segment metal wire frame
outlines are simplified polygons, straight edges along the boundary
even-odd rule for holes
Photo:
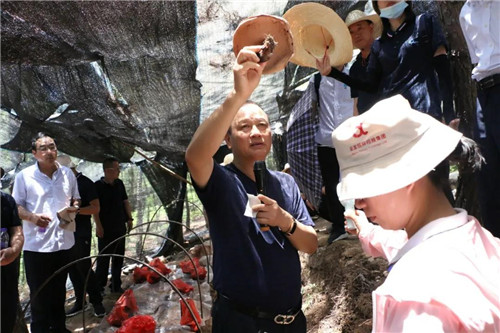
[[[160,209],[163,207],[167,208],[177,203],[177,202],[184,201],[189,205],[191,205],[198,209],[205,217],[206,218],[205,214],[202,208],[201,208],[196,204],[185,199],[174,199],[174,200],[170,202],[167,206],[159,206],[157,210],[154,212],[153,217],[152,217],[150,222],[155,221],[154,218]],[[142,259],[144,247],[145,242],[145,238],[143,238],[141,244],[141,248],[139,254],[139,255]],[[197,234],[191,229],[190,228],[189,224],[185,224],[184,226],[189,230],[195,234],[197,236]],[[134,229],[137,227],[144,225],[148,223],[142,223],[131,229]],[[148,226],[145,232],[149,232],[149,224]],[[203,243],[200,237],[197,237],[202,243],[203,246]],[[189,208],[190,207],[186,206],[186,208],[189,213]],[[164,220],[167,221],[171,221],[169,220]],[[155,255],[152,256],[156,256],[156,253]],[[161,220],[156,220],[159,221]]]
[[[121,236],[112,241],[105,246],[100,252],[103,252],[115,243],[116,243],[122,239],[134,236],[141,235],[147,236],[148,235],[159,237],[171,242],[180,247],[181,250],[185,252],[192,264],[194,268],[196,274],[196,278],[200,303],[200,314],[203,319],[202,295],[201,290],[201,285],[199,279],[199,274],[193,259],[189,252],[180,244],[172,239],[163,235],[158,234],[154,233],[144,232],[139,232],[137,233],[129,233]],[[86,277],[84,287],[84,295],[85,295],[88,282],[88,279],[90,275],[90,270],[89,270]],[[177,289],[167,278],[167,281],[179,295],[182,299],[182,296]],[[152,268],[149,264],[143,261],[137,259],[133,259],[133,261],[140,262],[147,266],[147,267]],[[96,260],[99,255],[105,255],[101,253],[97,255],[92,263],[91,268],[96,264]],[[84,305],[85,299],[86,298],[82,298],[82,309]],[[207,282],[209,280],[208,269],[207,271]],[[191,315],[195,318],[194,313],[190,310]],[[198,237],[198,236],[194,231],[190,230],[192,232]],[[183,299],[184,303],[187,305],[186,301]],[[158,273],[157,269],[153,270]],[[173,221],[172,222],[178,223],[180,222]],[[84,314],[82,318],[84,321]],[[123,256],[125,258],[131,258],[127,257]],[[160,274],[162,277],[164,275]],[[205,251],[207,253],[206,248]],[[207,261],[208,263],[208,256]]]
[[[157,223],[171,223],[181,225],[185,227],[187,229],[194,234],[194,235],[200,242],[204,253],[206,258],[207,258],[207,267],[212,268],[211,263],[210,265],[209,255],[205,245],[201,237],[193,230],[191,228],[180,222],[172,220],[159,220],[155,221],[152,221],[141,224],[134,227],[130,230],[133,230],[142,226],[147,225],[149,228],[149,225]],[[209,278],[210,275],[209,270],[207,270],[207,280],[211,280]],[[172,242],[177,245],[179,244],[174,241]],[[167,237],[168,241],[172,239]],[[145,234],[149,233],[146,230]],[[141,252],[141,258],[142,256],[142,250]]]
[[[41,290],[58,274],[61,273],[70,267],[84,260],[90,259],[94,259],[92,263],[91,268],[95,265],[97,257],[101,256],[114,257],[121,257],[144,265],[158,274],[165,280],[180,297],[188,309],[192,317],[196,318],[192,309],[182,294],[167,277],[146,262],[128,256],[116,254],[107,254],[101,253],[97,255],[92,255],[77,259],[61,267],[45,280],[43,284],[38,288],[25,306],[22,312],[22,316],[24,317],[26,311],[32,300],[36,298]],[[140,235],[147,235],[156,236],[171,241],[176,245],[177,245],[186,253],[194,268],[197,277],[197,281],[200,303],[200,314],[203,319],[203,312],[201,288],[198,271],[197,271],[196,266],[192,257],[187,250],[178,243],[167,237],[159,234],[151,233],[135,233],[131,234],[127,234],[119,237],[111,242],[105,247],[101,251],[105,250],[120,240],[128,237]],[[84,285],[84,294],[85,296],[88,283],[88,279],[90,275],[90,270],[87,274]],[[83,312],[82,321],[82,325],[85,329],[85,315]],[[197,320],[195,320],[198,330],[202,332],[201,328]],[[82,299],[82,309],[84,305],[85,298]]]

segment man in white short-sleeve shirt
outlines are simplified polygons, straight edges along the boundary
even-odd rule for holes
[[[60,222],[56,212],[68,206],[70,211],[78,213],[80,196],[78,190],[76,178],[70,169],[62,166],[56,162],[57,154],[57,147],[54,139],[40,132],[32,141],[32,152],[37,162],[16,175],[13,191],[13,196],[17,203],[20,217],[23,221],[23,229],[25,241],[23,250],[25,270],[28,284],[30,288],[31,308],[31,332],[71,332],[65,328],[65,313],[64,304],[66,296],[66,287],[67,269],[54,276],[48,284],[39,291],[42,284],[58,270],[72,260],[72,248],[74,244],[74,231],[66,229],[67,225]]]

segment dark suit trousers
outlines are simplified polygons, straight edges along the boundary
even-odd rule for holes
[[[125,237],[112,245],[107,249],[103,251],[104,248],[113,241],[122,235],[108,235],[105,230],[103,238],[98,238],[98,243],[99,253],[124,255],[125,251]],[[97,282],[102,290],[107,284],[107,280],[109,267],[110,257],[108,256],[99,256],[97,259],[97,263],[96,274]],[[124,259],[121,257],[113,256],[111,259],[112,264],[111,269],[112,276],[111,283],[111,289],[114,290],[121,288],[121,271]]]
[[[84,287],[87,276],[89,274],[86,291],[89,295],[89,299],[92,304],[97,304],[102,302],[102,297],[100,293],[100,287],[98,286],[94,271],[91,268],[91,259],[86,259],[70,267],[69,273],[74,289],[77,304],[81,304],[85,297]],[[75,237],[74,253],[75,259],[90,256],[91,248],[91,240],[83,237]]]
[[[39,333],[37,332],[45,333],[50,331],[59,332],[65,332],[65,322],[66,318],[64,305],[66,297],[66,281],[68,273],[67,269],[53,276],[46,286],[40,289],[46,280],[53,275],[56,271],[70,262],[73,258],[72,249],[48,253],[24,251],[24,262],[27,281],[30,289],[31,311],[31,333]],[[36,295],[39,289],[41,291]]]

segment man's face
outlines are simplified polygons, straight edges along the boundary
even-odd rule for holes
[[[112,165],[111,167],[104,168],[105,177],[113,181],[119,178],[120,170],[119,163],[115,161]]]
[[[31,150],[35,158],[40,164],[51,165],[55,164],[57,157],[57,147],[54,140],[50,137],[44,137],[36,140],[36,150]]]
[[[370,49],[373,42],[373,31],[374,27],[372,22],[364,20],[366,21],[360,21],[350,25],[348,28],[351,35],[352,40],[354,47],[363,50]]]
[[[226,142],[233,152],[235,159],[243,160],[247,160],[252,162],[265,159],[270,150],[272,140],[270,126],[268,117],[260,107],[254,104],[245,104],[238,112],[232,122],[231,127],[231,133],[226,136]]]

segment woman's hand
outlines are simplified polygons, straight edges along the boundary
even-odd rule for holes
[[[365,213],[363,211],[359,210],[347,210],[343,213],[346,218],[350,218],[354,223],[356,227],[355,229],[348,229],[347,226],[347,221],[344,221],[345,227],[346,232],[352,235],[354,235],[358,236],[366,225],[370,223],[366,217]]]
[[[319,72],[324,76],[328,76],[330,73],[332,69],[329,57],[325,50],[325,53],[322,59],[317,59],[316,57],[316,66]]]

